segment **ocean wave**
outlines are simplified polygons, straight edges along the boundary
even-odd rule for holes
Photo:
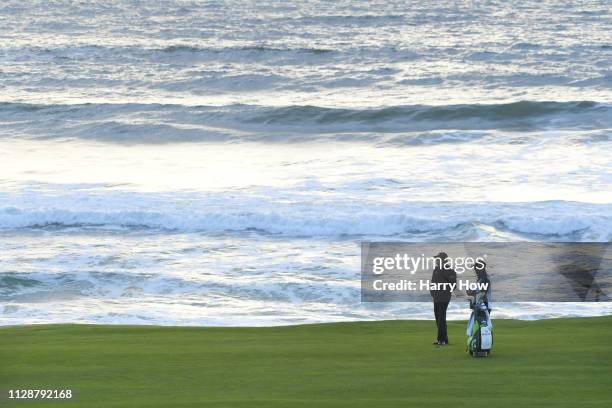
[[[267,108],[261,113],[254,114],[246,121],[254,123],[276,124],[300,126],[305,124],[324,125],[355,123],[378,125],[390,122],[398,121],[407,125],[412,122],[425,122],[430,123],[434,126],[440,126],[444,123],[460,124],[465,121],[473,120],[472,127],[478,129],[484,122],[495,123],[495,127],[528,127],[534,125],[533,119],[548,118],[552,116],[571,115],[577,115],[591,113],[600,113],[607,122],[611,120],[612,106],[589,101],[569,102],[543,102],[522,101],[504,104],[483,104],[436,106],[397,106],[378,109],[343,109],[308,106],[295,106],[279,108]]]
[[[210,299],[239,297],[253,301],[299,302],[314,301],[323,303],[344,304],[354,300],[358,295],[359,288],[355,281],[332,279],[328,281],[312,279],[297,280],[290,283],[282,276],[249,279],[231,278],[223,275],[217,278],[209,276],[189,277],[172,276],[161,273],[134,273],[127,271],[105,272],[89,270],[85,272],[60,272],[46,273],[40,272],[8,273],[0,279],[0,300],[7,302],[17,302],[63,300],[67,298],[88,297],[123,299],[147,296],[185,296],[198,297],[204,295]]]
[[[311,106],[283,106],[279,107],[248,105],[202,106],[150,104],[33,104],[0,102],[0,119],[5,122],[0,130],[0,136],[28,135],[32,138],[72,137],[120,142],[168,142],[207,140],[228,140],[289,141],[296,135],[311,135],[312,139],[333,137],[338,140],[368,140],[361,135],[368,133],[375,135],[371,140],[377,142],[383,141],[381,135],[414,132],[445,130],[481,131],[486,130],[528,131],[545,130],[588,130],[612,128],[612,105],[590,101],[562,102],[521,101],[503,104],[470,104],[437,106],[421,105],[395,106],[376,109],[354,109]],[[478,140],[481,135],[468,136],[461,139]],[[357,135],[351,139],[350,133]]]
[[[84,60],[95,61],[111,60],[119,64],[127,64],[138,58],[143,65],[150,62],[157,63],[173,58],[175,62],[181,61],[206,60],[216,61],[221,60],[244,61],[265,58],[287,61],[296,58],[328,58],[332,55],[348,51],[330,48],[257,45],[232,45],[220,47],[194,43],[179,43],[156,47],[149,47],[142,45],[110,45],[88,44],[52,47],[46,46],[6,47],[0,47],[0,60],[25,62],[32,61],[47,61],[53,63],[79,62]],[[377,53],[377,49],[371,49],[370,53]]]
[[[184,44],[176,44],[155,50],[167,53],[183,53],[185,52],[198,53],[202,52],[207,53],[209,52],[218,54],[227,52],[232,53],[237,52],[260,53],[293,53],[318,54],[327,54],[335,51],[331,49],[302,47],[292,48],[284,48],[259,45],[226,47],[222,48],[206,47]]]
[[[281,203],[262,199],[240,199],[236,194],[208,199],[203,197],[186,201],[179,198],[173,200],[144,193],[108,193],[109,197],[97,194],[57,197],[33,197],[28,205],[16,204],[27,202],[23,197],[15,200],[16,205],[3,205],[0,209],[0,230],[37,229],[105,229],[109,228],[142,229],[163,232],[199,232],[210,233],[247,232],[285,236],[313,237],[366,236],[406,236],[427,234],[440,237],[450,234],[468,237],[483,233],[489,236],[506,232],[536,239],[543,237],[579,240],[604,241],[612,240],[612,207],[607,204],[592,204],[567,202],[493,203],[410,202],[385,205],[367,202],[344,205],[330,202],[317,204],[306,202]]]

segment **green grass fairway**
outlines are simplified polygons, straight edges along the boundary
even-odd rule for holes
[[[31,407],[267,407],[365,407],[370,408],[393,407],[612,407],[612,317],[561,319],[529,322],[506,320],[495,320],[495,350],[489,358],[473,359],[465,351],[465,322],[451,322],[449,326],[452,345],[438,349],[430,344],[434,336],[434,323],[430,321],[392,321],[328,324],[270,328],[211,328],[57,325],[10,327],[0,328],[0,406]],[[8,400],[6,390],[12,388],[71,388],[75,396],[71,401],[42,401]]]

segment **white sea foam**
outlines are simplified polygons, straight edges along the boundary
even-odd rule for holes
[[[527,240],[540,238],[603,241],[612,240],[612,206],[608,204],[592,204],[562,201],[525,203],[481,202],[417,202],[381,203],[373,200],[347,201],[352,197],[337,193],[322,199],[301,189],[294,190],[293,195],[288,194],[290,190],[283,190],[284,196],[273,199],[279,193],[271,188],[258,191],[201,194],[122,192],[63,192],[59,195],[40,192],[0,194],[0,229],[7,231],[28,228],[40,229],[83,228],[104,230],[109,228],[148,229],[171,232],[200,232],[213,233],[255,231],[265,234],[291,237],[392,236],[408,238],[420,234],[434,234],[452,236],[459,239],[477,231],[489,231],[488,238],[493,240],[499,232],[522,234]]]

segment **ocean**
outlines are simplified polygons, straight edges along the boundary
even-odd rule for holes
[[[360,302],[360,242],[366,241],[448,242],[533,241],[608,242],[612,240],[612,11],[608,1],[407,2],[401,1],[179,1],[147,2],[122,0],[113,2],[9,1],[0,4],[0,325],[63,322],[136,324],[257,326],[355,320],[433,318],[430,304],[408,303],[368,304]],[[612,314],[611,303],[543,303],[499,304],[492,317],[529,319]],[[458,302],[449,309],[450,318],[466,318],[470,309]]]

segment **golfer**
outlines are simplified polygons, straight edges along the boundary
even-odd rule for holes
[[[446,313],[452,294],[452,290],[448,288],[448,285],[439,285],[438,287],[447,286],[436,290],[430,290],[434,305],[434,312],[437,328],[437,340],[432,344],[437,345],[448,345],[448,340],[446,318]],[[440,252],[436,257],[435,267],[432,274],[431,282],[436,284],[443,283],[456,283],[457,277],[456,272],[451,268],[447,253]]]

